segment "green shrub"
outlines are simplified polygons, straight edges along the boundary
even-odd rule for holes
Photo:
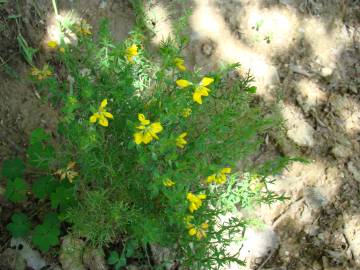
[[[54,51],[55,59],[63,67],[55,77],[51,67],[33,68],[31,78],[43,95],[61,109],[62,115],[60,121],[56,146],[51,143],[50,136],[40,129],[33,132],[28,151],[28,165],[38,171],[32,189],[34,198],[50,202],[51,209],[56,210],[61,221],[70,225],[71,232],[97,246],[105,246],[125,241],[124,250],[131,244],[132,253],[112,252],[108,262],[118,268],[126,264],[126,257],[132,256],[134,250],[142,250],[146,253],[149,245],[158,245],[171,248],[182,266],[190,266],[194,269],[216,269],[231,262],[243,263],[226,249],[234,235],[241,235],[251,221],[238,218],[236,211],[240,208],[250,207],[258,203],[271,203],[285,198],[270,191],[267,184],[272,181],[269,176],[279,173],[292,160],[285,158],[255,166],[243,162],[258,150],[262,143],[264,133],[279,126],[279,120],[267,114],[251,102],[256,88],[251,85],[252,77],[234,79],[233,75],[239,64],[225,65],[218,70],[204,74],[199,68],[193,71],[186,65],[181,54],[187,38],[180,35],[181,29],[180,25],[174,39],[165,40],[155,52],[150,50],[144,30],[144,20],[139,20],[138,26],[123,43],[114,43],[104,20],[101,25],[97,38],[93,38],[90,26],[84,21],[74,24],[58,25],[63,32],[73,31],[79,39],[76,45],[65,44],[64,40],[48,42]],[[35,245],[44,251],[57,244],[60,233],[58,223],[50,229],[49,217],[31,233]],[[14,190],[27,188],[13,183],[22,179],[10,170],[3,170],[4,177],[11,178],[8,189]],[[17,219],[13,219],[9,229],[13,234]],[[12,201],[23,201],[26,196],[22,193]],[[237,171],[238,162],[242,162],[241,171]],[[27,230],[20,228],[20,233],[25,234]],[[233,213],[228,220],[223,219]]]

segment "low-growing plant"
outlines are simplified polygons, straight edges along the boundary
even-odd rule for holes
[[[105,19],[101,24],[99,32],[94,38],[91,26],[83,20],[63,25],[59,19],[58,26],[64,36],[48,43],[54,54],[54,60],[63,67],[57,71],[49,65],[32,69],[30,76],[43,96],[62,111],[55,144],[48,133],[39,128],[32,133],[26,161],[33,183],[31,189],[23,179],[24,166],[18,159],[4,162],[2,174],[8,179],[7,198],[16,203],[26,200],[27,195],[44,203],[46,210],[58,213],[47,215],[41,210],[36,215],[44,216],[43,223],[30,230],[27,216],[15,213],[7,229],[15,236],[23,236],[30,233],[33,243],[42,251],[48,251],[50,247],[59,244],[60,221],[69,225],[71,233],[97,246],[107,246],[126,241],[121,252],[113,250],[107,261],[117,269],[126,265],[126,258],[131,257],[135,249],[145,252],[143,263],[151,264],[148,253],[150,244],[170,248],[175,259],[183,266],[193,269],[217,269],[232,262],[243,264],[238,258],[238,251],[231,253],[228,247],[236,238],[240,239],[251,220],[241,218],[236,212],[241,208],[247,208],[259,203],[271,203],[285,198],[269,190],[268,184],[273,181],[271,176],[280,172],[292,159],[285,158],[256,165],[244,162],[262,146],[264,133],[279,126],[279,120],[263,111],[251,101],[256,90],[250,76],[233,78],[239,64],[225,65],[209,73],[189,67],[181,54],[188,38],[181,36],[183,29],[177,24],[175,38],[164,40],[154,52],[146,39],[144,14],[140,12],[137,27],[124,42],[116,43],[111,36]],[[67,31],[77,35],[77,45],[72,45],[64,41]]]

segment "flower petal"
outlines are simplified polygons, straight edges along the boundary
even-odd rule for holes
[[[146,144],[150,143],[153,139],[152,135],[148,132],[146,132],[145,134],[144,132],[143,138],[143,142]]]
[[[182,79],[178,80],[177,79],[176,84],[181,88],[185,88],[193,84],[189,81]]]
[[[225,169],[224,167],[221,171],[221,173],[226,174],[230,174],[231,172],[231,168],[227,167]]]
[[[101,108],[105,108],[107,105],[107,99],[105,99],[101,102],[100,107]]]
[[[197,232],[196,228],[191,228],[188,232],[190,236],[192,236],[196,234]]]
[[[206,199],[206,195],[204,194],[199,194],[197,197],[202,200]]]
[[[138,53],[138,48],[136,44],[133,44],[132,46],[126,49],[126,54],[129,56],[136,56]]]
[[[211,84],[211,82],[212,84],[214,80],[213,78],[205,77],[204,77],[199,84],[201,86],[207,86]]]
[[[103,112],[104,116],[110,119],[113,119],[114,118],[112,114],[108,112]]]
[[[48,47],[52,48],[56,48],[58,45],[56,41],[50,40],[52,41],[48,41],[47,43]]]
[[[216,177],[214,173],[213,175],[208,176],[206,181],[207,183],[211,183],[215,181]]]
[[[94,113],[90,118],[90,122],[93,123],[94,123],[98,120],[97,119],[101,118],[100,117],[99,113]]]
[[[202,96],[200,92],[199,91],[195,91],[193,94],[193,101],[199,103],[197,104],[202,104]]]
[[[200,87],[197,87],[195,91],[197,91],[203,96],[208,96],[208,92],[210,92],[210,88],[209,90],[208,88],[203,86],[198,86]]]
[[[106,117],[102,116],[100,116],[99,120],[99,124],[102,126],[107,127],[108,125],[108,121]]]
[[[175,182],[174,182],[170,179],[169,178],[163,181],[164,186],[169,187],[173,186],[174,184],[175,186]]]
[[[184,60],[181,58],[175,58],[174,60],[175,64],[180,71],[185,71],[186,69],[185,65],[184,64]]]
[[[138,114],[138,119],[141,123],[141,124],[145,126],[146,125],[150,124],[150,120],[147,120],[145,116],[143,115],[145,114]]]
[[[140,144],[143,142],[143,133],[141,132],[137,132],[135,133],[134,134],[134,139],[135,143],[139,145]]]
[[[150,126],[150,128],[151,132],[156,133],[154,134],[161,132],[163,129],[163,127],[162,127],[160,122],[154,122],[156,123],[152,123]]]
[[[201,224],[201,228],[205,230],[207,230],[209,226],[207,222],[205,222]]]

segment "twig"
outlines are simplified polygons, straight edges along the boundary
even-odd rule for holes
[[[276,249],[273,249],[272,251],[267,257],[264,261],[257,269],[257,270],[261,270],[266,264],[270,259],[274,253],[275,253]]]
[[[290,203],[286,209],[272,220],[272,226],[273,228],[276,227],[277,224],[281,217],[285,214],[291,209],[293,205],[298,203],[303,200],[305,199],[301,196],[294,201]]]

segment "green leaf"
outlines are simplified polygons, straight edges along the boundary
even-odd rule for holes
[[[51,202],[51,206],[54,210],[55,209],[59,207],[62,209],[63,209],[71,205],[74,201],[73,192],[73,188],[67,188],[60,186],[62,187],[58,187],[55,192],[53,192],[50,196]]]
[[[31,133],[30,138],[30,143],[31,145],[39,143],[48,142],[50,139],[50,135],[45,132],[44,129],[40,128],[37,128]]]
[[[53,212],[50,212],[45,215],[43,223],[49,226],[58,227],[60,226],[60,221],[57,214]]]
[[[25,214],[21,213],[15,213],[11,218],[12,222],[7,225],[6,227],[13,237],[23,237],[27,235],[30,229],[30,223],[27,216]]]
[[[258,89],[254,86],[251,87],[246,90],[246,91],[250,93],[255,94],[257,90]]]
[[[115,266],[115,267],[117,270],[121,268],[122,267],[126,266],[127,265],[126,258],[124,255],[125,254],[122,254],[117,263]]]
[[[13,179],[17,177],[23,177],[25,166],[22,161],[22,160],[18,158],[13,158],[15,159],[7,160],[3,161],[2,168],[2,176],[11,179]]]
[[[17,178],[13,180],[9,180],[8,183],[5,193],[5,197],[9,200],[15,203],[25,201],[27,198],[26,193],[29,187],[27,183],[22,179],[21,178]]]
[[[50,166],[50,162],[53,158],[55,153],[53,147],[50,145],[44,145],[41,143],[36,143],[31,145],[30,145],[27,150],[28,158],[30,165],[36,168],[42,169],[46,169]]]
[[[35,181],[32,186],[32,191],[37,199],[44,199],[52,193],[56,188],[57,184],[53,177],[49,176],[43,176]]]
[[[112,265],[117,263],[119,260],[119,255],[116,251],[112,251],[110,254],[110,255],[107,261],[108,263],[108,264]]]
[[[47,252],[51,246],[55,246],[55,245],[59,244],[59,238],[60,232],[59,228],[50,224],[45,223],[35,227],[35,228],[32,235],[32,240],[33,244],[43,252]]]

